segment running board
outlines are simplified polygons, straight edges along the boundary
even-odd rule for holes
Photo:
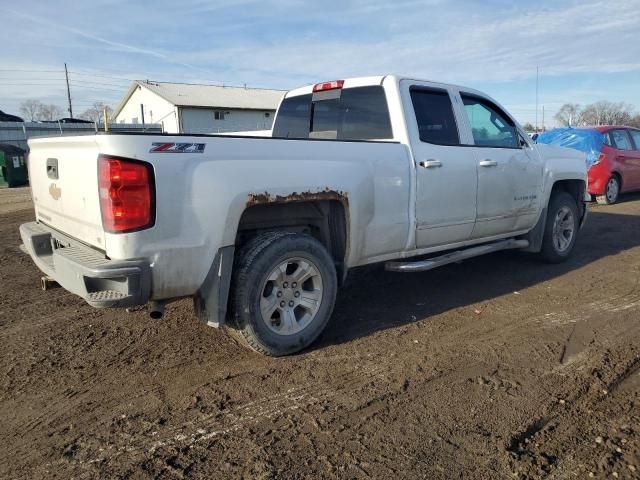
[[[419,261],[408,261],[402,262],[394,261],[385,263],[385,269],[389,271],[400,272],[420,272],[434,269],[441,266],[498,251],[512,249],[522,249],[529,246],[529,240],[524,240],[509,239],[456,251],[439,256]]]

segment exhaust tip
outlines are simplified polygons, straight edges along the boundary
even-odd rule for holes
[[[152,302],[150,306],[149,313],[149,315],[151,319],[158,320],[162,318],[164,313],[164,303],[158,302]]]
[[[46,291],[60,286],[53,278],[45,276],[41,277],[41,287],[43,291]]]

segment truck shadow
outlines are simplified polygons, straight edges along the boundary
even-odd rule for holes
[[[385,271],[382,264],[354,270],[345,287],[340,291],[331,321],[321,338],[312,348],[321,348],[328,345],[342,343],[370,335],[378,331],[407,324],[458,308],[483,304],[503,295],[510,294],[579,269],[589,264],[640,245],[640,216],[631,214],[610,213],[606,210],[611,207],[591,208],[585,227],[581,231],[572,257],[564,264],[550,265],[542,262],[532,255],[519,252],[501,252],[442,267],[431,271],[416,273],[395,273]],[[635,197],[627,195],[625,201]]]

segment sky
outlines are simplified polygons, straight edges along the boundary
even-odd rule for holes
[[[82,112],[97,100],[116,106],[133,79],[288,89],[320,81],[357,76],[391,74],[464,85],[484,91],[508,108],[521,123],[536,121],[536,67],[539,67],[539,125],[544,105],[546,126],[554,123],[552,117],[563,103],[587,104],[600,100],[623,101],[640,109],[640,0],[522,1],[490,0],[479,1],[463,0],[344,0],[335,2],[284,0],[153,0],[58,0],[54,1],[0,0],[0,110],[18,115],[21,102],[28,98],[67,107],[63,63],[68,64],[74,113]]]

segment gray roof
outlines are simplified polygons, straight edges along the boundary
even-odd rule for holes
[[[138,86],[148,89],[176,106],[193,107],[241,109],[266,110],[275,110],[286,91],[280,90],[265,89],[194,84],[160,82],[150,81],[135,81],[131,86],[124,97],[112,113],[115,118]]]

